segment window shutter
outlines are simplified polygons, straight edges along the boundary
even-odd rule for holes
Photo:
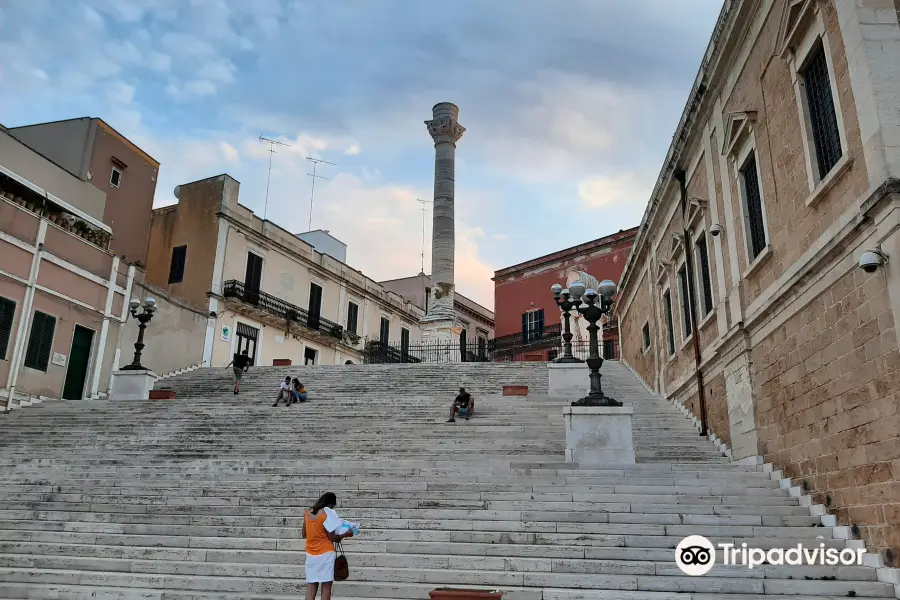
[[[528,313],[522,313],[522,328],[523,342],[527,342],[529,338],[528,337]]]
[[[0,360],[5,359],[9,340],[11,333],[16,303],[6,298],[0,298]]]
[[[537,322],[536,326],[537,332],[535,336],[539,338],[543,336],[544,326],[544,310],[540,309],[537,313]]]
[[[55,330],[56,318],[35,310],[32,322],[31,332],[26,353],[25,366],[37,370],[46,371],[49,363]]]

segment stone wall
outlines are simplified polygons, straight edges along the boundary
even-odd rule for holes
[[[761,450],[766,460],[776,463],[790,477],[804,482],[815,494],[816,501],[834,509],[842,524],[859,524],[867,541],[879,548],[900,546],[900,357],[885,277],[868,275],[855,268],[839,279],[833,287],[795,314],[771,335],[757,344],[753,351],[754,377],[762,392],[757,407]]]
[[[634,297],[629,306],[629,310],[622,316],[619,326],[622,354],[624,359],[637,373],[646,384],[654,388],[657,382],[655,357],[664,343],[665,331],[660,331],[652,316],[653,308],[650,294],[638,292]],[[650,326],[651,348],[646,352],[643,348],[643,326],[649,321]],[[644,274],[636,284],[640,290],[649,290],[648,274]]]

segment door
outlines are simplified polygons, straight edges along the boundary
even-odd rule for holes
[[[310,288],[308,309],[308,326],[312,329],[319,330],[320,320],[322,300],[322,287],[314,283],[310,283]]]
[[[245,295],[244,300],[251,304],[258,304],[263,264],[263,258],[249,251],[248,253],[244,285],[245,285]]]
[[[468,358],[467,355],[467,332],[464,328],[460,334],[459,340],[460,354],[462,362],[466,362]]]
[[[91,350],[94,331],[76,324],[73,334],[73,338],[68,360],[68,364],[62,398],[69,400],[81,400],[84,396],[84,389],[89,366]]]
[[[254,365],[256,364],[256,347],[258,335],[258,329],[239,322],[237,324],[235,354],[242,354],[244,350],[247,350],[247,355],[251,358]]]

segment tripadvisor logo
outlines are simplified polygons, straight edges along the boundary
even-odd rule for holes
[[[738,547],[732,543],[719,543],[718,547],[721,554],[721,565],[742,565],[751,569],[762,565],[783,566],[817,565],[824,566],[861,566],[866,549],[850,549],[826,548],[824,542],[815,547],[808,548],[800,544],[790,548],[774,548],[767,550],[759,548],[749,548],[745,542]],[[700,576],[706,574],[715,566],[717,554],[716,546],[705,537],[696,535],[684,538],[677,546],[675,552],[675,561],[680,570],[690,576]]]

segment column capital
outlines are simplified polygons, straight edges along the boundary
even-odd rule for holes
[[[456,119],[448,115],[438,116],[431,120],[425,121],[427,128],[435,143],[451,143],[455,144],[463,135],[466,130]]]

